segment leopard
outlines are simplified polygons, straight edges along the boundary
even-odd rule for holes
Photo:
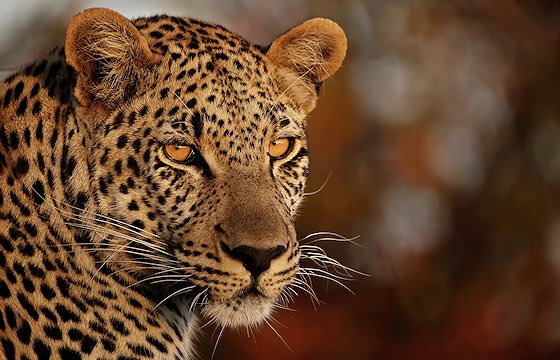
[[[318,100],[322,83],[340,69],[347,50],[347,39],[340,25],[326,18],[312,18],[288,30],[265,46],[255,44],[219,25],[186,17],[163,15],[130,19],[109,8],[91,8],[76,14],[68,24],[63,43],[4,80],[0,86],[0,359],[195,359],[195,337],[204,319],[223,327],[253,327],[264,322],[286,298],[300,268],[301,252],[294,225],[309,171],[306,119]]]

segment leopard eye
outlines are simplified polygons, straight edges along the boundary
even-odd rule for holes
[[[280,138],[270,142],[269,147],[268,154],[275,160],[284,158],[292,151],[294,143],[294,138]]]
[[[166,156],[173,161],[181,163],[185,162],[190,159],[193,155],[194,151],[192,147],[188,145],[168,144],[163,147],[163,150]]]

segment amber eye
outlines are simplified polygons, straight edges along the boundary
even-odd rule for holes
[[[188,160],[193,154],[193,148],[188,145],[184,145],[170,144],[163,147],[164,152],[167,157],[176,162],[184,162]]]
[[[274,159],[281,159],[287,156],[291,151],[293,147],[294,139],[292,138],[280,138],[270,142],[269,147],[268,154]]]

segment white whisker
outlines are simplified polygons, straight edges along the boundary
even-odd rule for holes
[[[157,304],[156,304],[152,310],[154,310],[156,309],[167,300],[174,296],[179,294],[182,293],[187,292],[197,287],[194,285],[190,285],[190,286],[182,288],[174,292],[166,297]]]
[[[270,323],[267,319],[263,319],[264,321],[273,331],[280,339],[288,349],[292,352],[294,351],[291,348],[283,338],[278,332]]]
[[[223,334],[225,327],[225,325],[222,325],[221,329],[218,335],[215,345],[214,345],[211,357],[211,359],[213,359],[219,342]]]
[[[315,195],[322,191],[327,184],[332,174],[332,171],[331,171],[321,186],[316,190],[306,193],[304,191],[303,195],[306,196],[310,196]]]
[[[344,288],[348,291],[354,295],[356,294],[348,287],[338,280],[335,278],[342,278],[342,280],[348,280],[350,279],[339,277],[320,269],[307,268],[305,269],[300,269],[300,270],[302,274],[306,274],[313,277],[322,278],[333,282]],[[320,273],[315,273],[318,272]]]

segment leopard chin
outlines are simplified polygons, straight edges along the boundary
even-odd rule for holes
[[[202,310],[202,314],[206,317],[213,320],[221,325],[232,327],[250,327],[255,326],[265,321],[271,314],[277,299],[250,293],[252,294],[243,295],[233,299],[227,300],[209,300]]]

